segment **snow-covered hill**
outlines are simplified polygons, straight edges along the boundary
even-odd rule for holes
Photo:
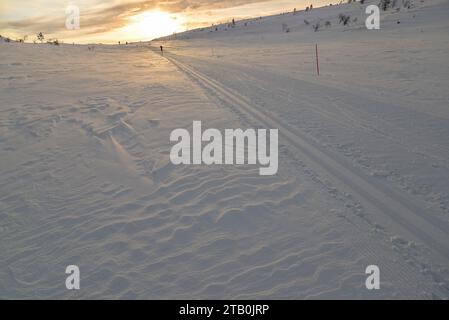
[[[284,298],[288,299],[321,298],[385,299],[392,298],[449,298],[449,70],[447,59],[449,52],[449,0],[414,1],[414,7],[381,12],[381,30],[369,31],[364,27],[364,8],[375,1],[336,6],[236,22],[235,26],[222,25],[188,32],[146,44],[114,46],[85,46],[0,43],[0,298],[151,298],[155,299],[206,298]],[[279,128],[279,174],[261,177],[256,166],[174,166],[170,161],[170,133],[177,128],[191,129],[193,120],[201,120],[204,128]],[[65,266],[74,264],[81,268],[81,291],[68,291],[65,287]],[[380,266],[381,289],[372,291],[365,288],[365,268],[370,265]],[[338,23],[341,13],[351,16],[348,27]],[[316,44],[319,52],[320,76],[316,76]],[[319,22],[316,33],[311,26]]]

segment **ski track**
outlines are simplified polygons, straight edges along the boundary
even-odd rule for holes
[[[181,62],[172,55],[166,57],[210,93],[217,96],[229,105],[237,108],[238,112],[244,112],[268,128],[278,128],[282,137],[288,142],[288,147],[295,147],[299,152],[299,157],[306,156],[308,165],[318,172],[326,172],[333,177],[338,187],[346,188],[348,192],[357,196],[363,204],[376,210],[376,215],[381,215],[384,222],[396,232],[406,235],[425,244],[438,255],[440,262],[447,264],[449,260],[449,229],[446,224],[431,216],[425,214],[425,210],[408,196],[400,193],[384,183],[364,174],[357,168],[348,164],[336,154],[331,154],[328,150],[321,148],[299,131],[284,123],[272,114],[267,115],[259,108],[255,108],[248,99]],[[391,221],[395,221],[395,226],[391,226]],[[384,221],[387,215],[388,220]]]

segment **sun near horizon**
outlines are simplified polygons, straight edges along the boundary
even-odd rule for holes
[[[88,0],[80,0],[62,3],[58,0],[25,0],[19,3],[12,0],[3,0],[0,4],[0,34],[14,39],[24,39],[29,42],[36,40],[36,35],[40,32],[44,33],[46,39],[58,39],[65,42],[114,44],[120,42],[128,42],[149,41],[156,38],[229,21],[234,18],[238,20],[255,17],[264,16],[290,11],[294,8],[301,10],[312,3],[315,8],[337,1],[333,0],[245,0],[237,2],[224,0],[219,3],[212,1],[181,1],[175,2],[159,1],[149,2],[141,0],[123,0],[117,1],[99,0],[95,2]],[[65,23],[67,18],[66,8],[69,3],[79,7],[80,28],[75,30],[68,30]]]
[[[185,31],[186,29],[185,19],[181,16],[176,16],[172,14],[158,10],[150,10],[131,17],[128,25],[127,25],[117,32],[124,34],[122,35],[131,41],[138,41],[144,39],[150,40],[156,38],[176,33]]]

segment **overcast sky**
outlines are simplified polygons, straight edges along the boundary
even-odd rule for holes
[[[334,2],[333,0],[75,0],[71,1],[59,0],[0,0],[0,34],[16,38],[28,35],[29,40],[32,40],[37,32],[43,32],[49,37],[54,37],[70,42],[106,42],[148,40],[153,37],[165,35],[169,29],[160,30],[155,26],[151,26],[153,33],[142,33],[128,26],[134,22],[133,18],[141,16],[145,12],[157,10],[168,13],[175,19],[177,31],[208,25],[234,18],[238,19],[272,14],[284,11],[289,11],[296,7],[299,10],[304,9],[306,5],[312,4],[316,7]],[[76,5],[80,10],[81,29],[77,30],[66,30],[65,25],[65,9],[69,4]]]

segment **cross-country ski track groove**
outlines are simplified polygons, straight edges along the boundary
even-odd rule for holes
[[[171,54],[166,53],[165,57],[199,85],[208,93],[217,97],[242,113],[259,122],[268,128],[279,129],[280,144],[297,150],[305,164],[321,175],[324,171],[339,187],[345,189],[353,195],[367,208],[374,210],[377,219],[382,219],[388,227],[413,240],[421,242],[433,251],[438,257],[438,261],[446,265],[449,261],[449,228],[447,224],[432,216],[426,214],[426,210],[408,195],[401,193],[375,177],[371,177],[333,152],[321,147],[299,130],[285,123],[274,115],[265,112],[253,106],[249,99],[200,72],[181,62]]]

